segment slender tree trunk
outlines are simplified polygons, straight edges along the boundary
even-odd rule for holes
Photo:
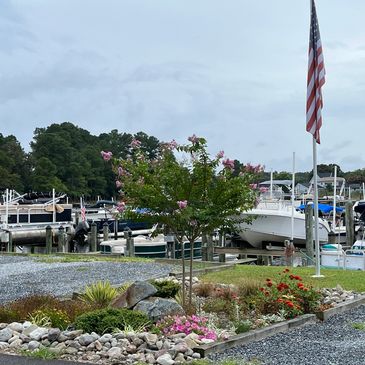
[[[182,305],[185,310],[186,299],[185,301],[185,283],[186,275],[185,268],[185,264],[184,240],[182,239],[180,243],[181,245],[181,251],[182,269]]]
[[[192,305],[192,287],[193,269],[193,263],[194,245],[194,240],[190,240],[190,259],[189,276],[190,274],[189,281],[189,310],[191,309]]]

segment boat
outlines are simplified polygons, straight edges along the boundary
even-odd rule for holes
[[[167,257],[167,238],[163,234],[159,234],[154,237],[143,235],[138,235],[134,237],[135,256],[140,257],[159,258],[163,258]],[[126,255],[127,239],[118,239],[116,240],[108,240],[100,242],[100,250],[102,254],[113,254]],[[201,258],[201,248],[202,244],[201,240],[196,240],[194,246],[194,258]],[[190,242],[186,241],[184,245],[185,257],[190,257]],[[175,258],[181,258],[181,245],[176,243],[175,252]]]
[[[247,242],[252,246],[256,248],[262,248],[263,243],[279,243],[283,244],[285,240],[290,240],[292,233],[292,210],[291,206],[277,206],[271,209],[267,206],[259,205],[258,207],[249,211],[242,213],[242,218],[250,219],[252,223],[240,223],[238,233],[241,239]],[[306,241],[305,214],[301,212],[294,210],[293,215],[294,222],[293,229],[293,244],[305,245]],[[327,242],[330,229],[328,222],[319,218],[319,242]]]
[[[12,237],[12,241],[14,245],[32,244],[41,244],[45,243],[46,235],[46,227],[50,225],[56,236],[61,225],[65,229],[73,230],[72,215],[72,204],[67,203],[67,198],[65,194],[56,195],[55,192],[47,194],[39,194],[33,193],[21,195],[14,190],[7,190],[0,205],[0,243],[6,243],[9,239],[9,233]]]

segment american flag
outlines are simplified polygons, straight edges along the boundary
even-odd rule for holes
[[[322,119],[321,112],[323,104],[321,88],[325,82],[325,71],[321,41],[315,4],[314,0],[311,0],[311,21],[310,28],[309,51],[307,86],[307,95],[306,118],[307,123],[306,128],[307,131],[312,134],[317,143],[320,143],[320,134],[319,132],[322,125]]]
[[[81,214],[81,218],[82,222],[85,222],[86,220],[86,209],[83,203],[82,198],[80,199],[81,211],[80,209]]]

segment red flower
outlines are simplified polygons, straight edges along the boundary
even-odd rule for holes
[[[300,276],[296,275],[295,277],[294,275],[294,279],[300,281],[302,281],[302,278]]]
[[[304,284],[300,282],[301,283],[297,283],[297,287],[300,289],[302,289],[304,286]]]
[[[286,269],[284,269],[283,273],[288,273],[290,271],[287,267]]]
[[[294,306],[294,304],[290,301],[286,301],[285,304],[291,308],[295,307]]]
[[[273,284],[270,280],[268,283],[267,281],[267,286],[270,287],[272,287]]]
[[[262,287],[258,289],[262,292],[263,292],[266,290]]]
[[[281,298],[278,298],[277,301],[278,303],[282,303],[285,301]]]

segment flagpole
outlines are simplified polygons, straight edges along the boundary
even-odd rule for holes
[[[317,143],[315,138],[313,138],[313,160],[314,194],[314,206],[315,228],[315,254],[316,258],[315,263],[316,272],[314,276],[315,277],[321,277],[320,268],[320,258],[319,235],[319,230],[318,207],[318,194],[317,171]]]

